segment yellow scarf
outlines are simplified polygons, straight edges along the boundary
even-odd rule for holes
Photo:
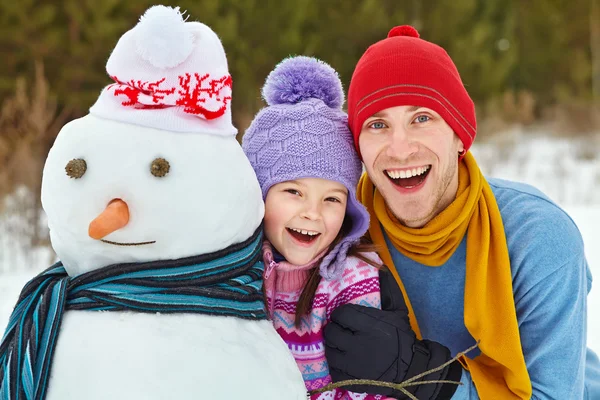
[[[468,331],[479,344],[481,354],[473,359],[464,356],[461,361],[471,375],[481,399],[530,399],[532,392],[531,384],[522,351],[513,295],[509,255],[501,215],[492,191],[471,154],[467,153],[459,167],[459,186],[456,198],[451,205],[420,229],[409,228],[400,224],[387,208],[383,198],[366,174],[361,177],[357,191],[358,199],[368,208],[371,218],[369,232],[371,240],[383,250],[380,255],[393,274],[401,289],[408,308],[411,325],[417,336],[421,338],[420,331],[404,286],[395,268],[381,229],[382,225],[387,235],[398,251],[417,262],[432,267],[443,265],[456,250],[465,234],[467,234],[464,322]]]

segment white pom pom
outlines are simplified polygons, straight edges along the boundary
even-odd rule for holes
[[[148,9],[140,19],[140,21],[134,29],[137,52],[142,58],[158,68],[172,68],[184,62],[191,53],[193,49],[194,40],[193,35],[186,26],[183,16],[179,11],[179,7],[174,8],[158,5]]]

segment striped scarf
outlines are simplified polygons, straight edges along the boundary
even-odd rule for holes
[[[210,254],[173,260],[113,265],[70,278],[60,262],[54,265],[30,281],[24,288],[9,321],[7,329],[0,345],[0,400],[41,400],[45,397],[52,358],[63,315],[66,310],[134,311],[152,313],[194,313],[229,316],[255,320],[266,319],[262,289],[263,264],[261,260],[262,230],[261,225],[249,240]]]

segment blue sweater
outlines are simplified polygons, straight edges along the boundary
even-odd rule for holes
[[[528,185],[490,178],[489,183],[495,195],[503,220],[511,264],[514,297],[522,346],[533,389],[533,399],[600,399],[600,363],[597,356],[586,347],[587,315],[587,294],[591,288],[592,278],[585,258],[582,237],[575,224],[567,214],[538,190]],[[466,237],[448,261],[440,267],[432,268],[409,259],[396,250],[386,237],[395,266],[401,276],[424,338],[440,342],[449,348],[454,355],[476,343],[464,325],[464,305]],[[479,399],[469,372],[463,370],[462,385],[457,390],[452,399]],[[479,353],[475,351],[468,355],[474,357]]]

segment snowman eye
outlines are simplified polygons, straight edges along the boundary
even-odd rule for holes
[[[153,160],[150,168],[150,172],[156,177],[163,177],[169,173],[170,169],[170,165],[168,161],[166,159],[162,158],[157,158]]]
[[[65,168],[66,174],[71,178],[78,179],[82,177],[85,173],[87,169],[87,165],[85,159],[71,159],[67,164]]]

